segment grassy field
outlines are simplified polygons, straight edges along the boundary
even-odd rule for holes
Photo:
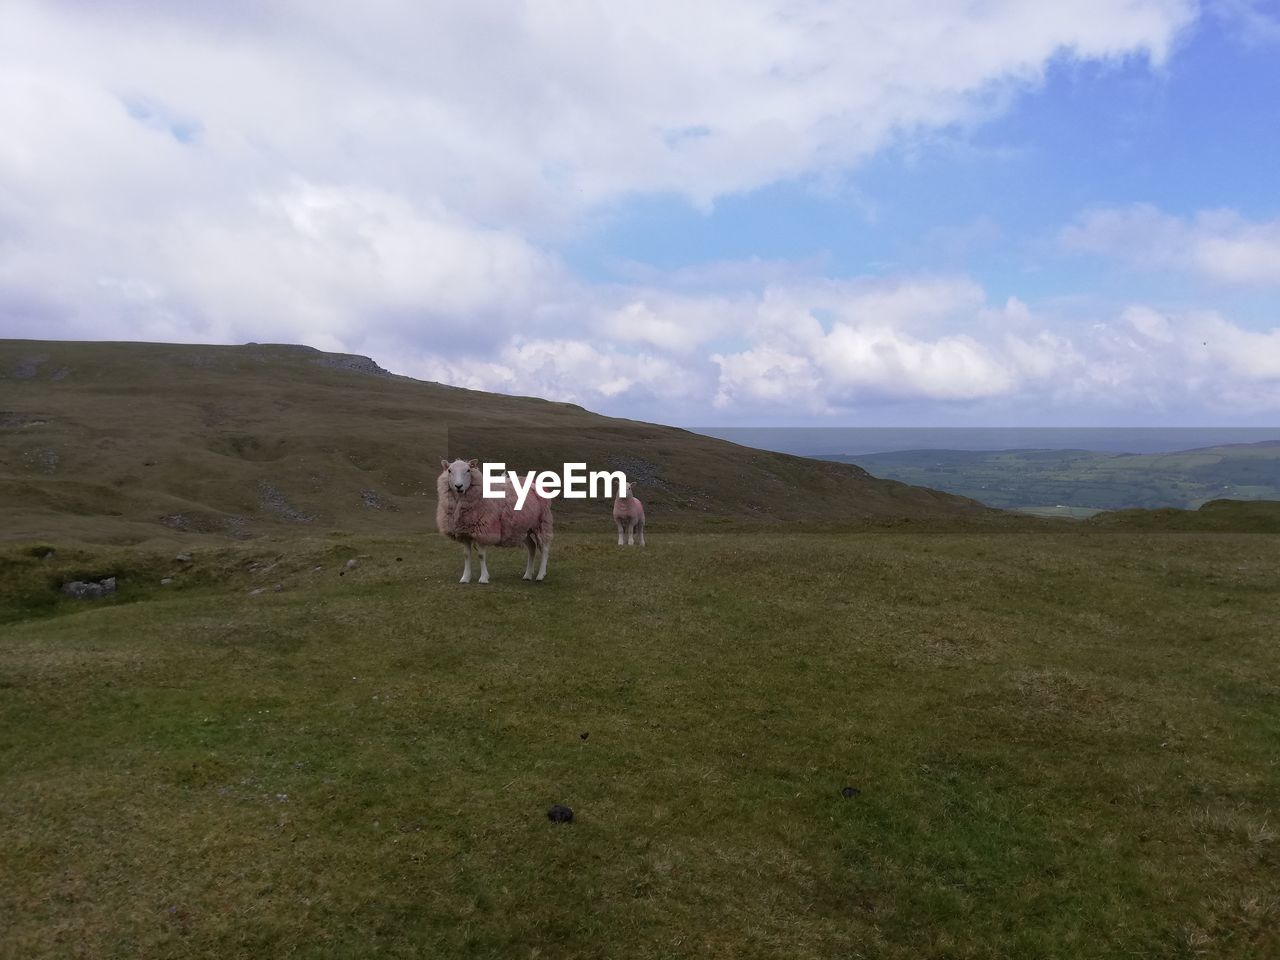
[[[1196,511],[1109,512],[1080,523],[1004,515],[959,497],[872,477],[858,467],[767,453],[656,425],[600,417],[574,406],[387,377],[366,360],[291,347],[3,342],[0,360],[0,957],[115,957],[944,958],[1251,957],[1280,955],[1280,797],[1279,504],[1213,502]],[[489,587],[459,585],[460,551],[432,532],[434,473],[444,452],[533,467],[569,460],[627,470],[648,506],[649,549],[617,549],[607,504],[559,504],[549,582],[520,583],[521,556],[498,555]],[[120,584],[115,597],[84,602],[59,596],[60,583],[110,576]],[[551,804],[570,805],[573,824],[548,822]]]
[[[231,542],[199,537],[128,548],[0,546],[5,623],[0,626],[0,910],[4,955],[16,957],[963,957],[1263,957],[1280,953],[1280,767],[1280,653],[1275,645],[1280,537],[1223,533],[1129,532],[1045,525],[1040,533],[757,532],[679,533],[653,527],[647,551],[617,549],[606,521],[599,533],[571,532],[559,538],[547,584],[521,584],[519,556],[500,554],[490,587],[458,585],[459,551],[437,538],[345,537]],[[116,600],[60,601],[51,586],[70,576],[118,574]],[[553,802],[575,809],[571,825],[547,822]]]
[[[837,458],[841,462],[853,462],[877,476],[955,493],[1001,509],[1021,509],[1047,516],[1064,514],[1063,508],[1071,508],[1075,517],[1102,510],[1178,508],[1193,510],[1212,499],[1280,500],[1280,442],[1229,445],[1163,454],[1138,455],[1071,450],[1020,450],[986,451],[920,450]]]

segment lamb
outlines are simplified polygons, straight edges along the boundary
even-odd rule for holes
[[[614,499],[613,517],[617,525],[619,546],[624,545],[624,529],[626,534],[625,545],[634,545],[637,534],[640,546],[645,547],[645,516],[642,502],[634,496],[634,484],[629,482],[626,485],[626,495]]]
[[[541,555],[536,581],[542,581],[546,578],[549,548],[553,533],[553,519],[550,504],[531,489],[521,510],[515,509],[516,493],[510,485],[505,485],[505,497],[501,499],[482,497],[481,473],[476,460],[451,462],[441,459],[443,469],[437,481],[437,528],[441,534],[462,544],[464,552],[464,569],[460,583],[470,583],[472,545],[476,547],[480,560],[480,584],[490,583],[485,554],[489,546],[512,547],[524,545],[527,551],[527,563],[522,580],[534,580],[535,552]]]

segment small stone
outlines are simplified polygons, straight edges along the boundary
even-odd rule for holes
[[[569,807],[559,804],[551,806],[547,812],[548,819],[552,822],[557,823],[569,823],[573,821],[574,816],[573,812]]]
[[[282,592],[283,588],[283,583],[276,583],[272,588],[274,592]]]
[[[849,785],[847,785],[842,788],[840,792],[843,797],[847,799],[855,797],[861,794],[860,789]]]
[[[345,576],[345,571],[339,571],[339,576]]]
[[[354,569],[357,565],[357,560],[353,558],[347,560],[345,565],[347,569]]]
[[[72,581],[61,584],[60,591],[63,595],[78,599],[96,599],[116,592],[117,582],[115,577],[110,577],[98,582],[88,581]]]
[[[585,731],[580,733],[580,739],[584,741],[588,739],[589,735],[589,731]]]
[[[262,594],[267,589],[264,587],[257,587],[259,588],[254,588],[248,591],[248,595],[252,596],[256,596]]]
[[[400,557],[396,557],[396,562],[402,562],[404,558]]]
[[[180,553],[174,557],[176,562],[183,563],[188,563],[192,562],[192,555],[185,553]]]
[[[173,583],[173,578],[168,577],[160,579],[160,584],[165,586],[169,585]]]

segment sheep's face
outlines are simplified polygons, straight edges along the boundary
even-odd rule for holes
[[[626,483],[626,495],[629,499],[635,497],[635,484],[630,482]]]
[[[477,460],[464,461],[460,459],[452,461],[442,459],[441,463],[448,480],[449,488],[458,495],[465,494],[472,484],[473,480],[472,470],[477,467]]]

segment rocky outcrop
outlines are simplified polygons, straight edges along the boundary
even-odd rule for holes
[[[115,594],[117,590],[117,579],[113,577],[107,577],[97,581],[71,581],[61,584],[60,592],[65,596],[76,599],[95,599]]]

